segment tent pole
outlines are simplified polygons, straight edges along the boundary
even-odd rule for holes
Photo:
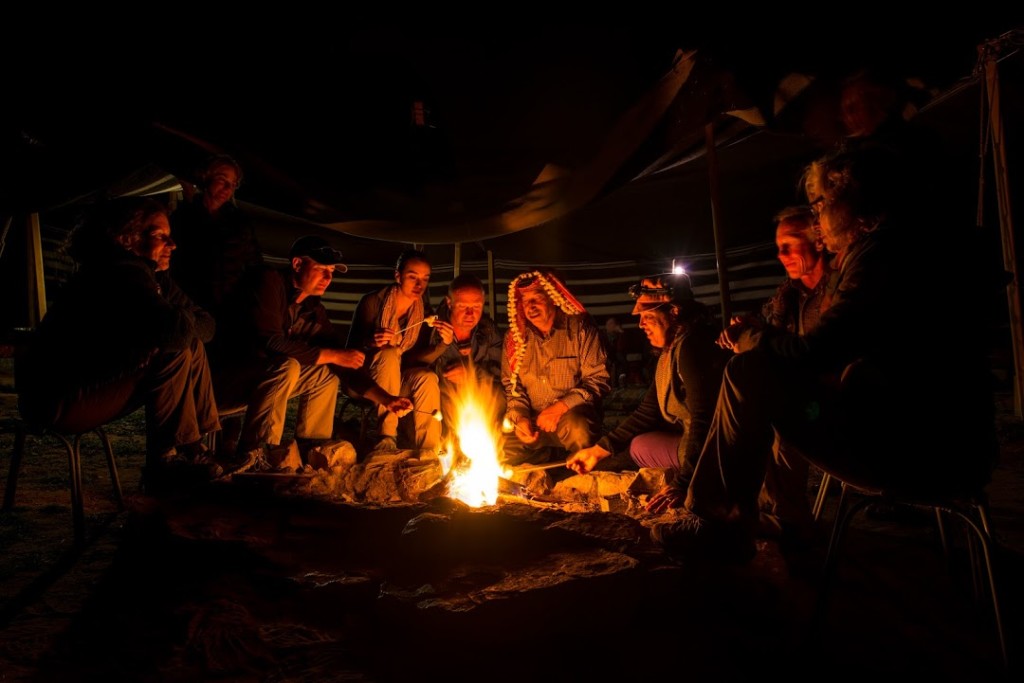
[[[988,100],[989,121],[993,151],[994,176],[1001,234],[1004,269],[1013,275],[1006,287],[1014,368],[1014,400],[1015,414],[1018,419],[1024,419],[1022,404],[1024,397],[1024,335],[1022,331],[1021,305],[1019,292],[1012,217],[1005,142],[1000,99],[1000,88],[997,64],[997,50],[990,45],[985,54],[985,83]]]
[[[717,268],[720,287],[721,311],[723,328],[728,326],[731,316],[730,310],[728,273],[725,262],[723,244],[719,222],[720,210],[719,181],[719,172],[716,153],[714,123],[709,123],[705,125],[706,148],[706,155],[708,160],[712,223],[714,237]]]
[[[28,281],[29,303],[28,319],[30,327],[36,327],[45,315],[47,309],[45,287],[44,268],[40,221],[38,213],[33,213],[28,216],[26,225],[28,266],[27,277]]]
[[[496,288],[493,250],[488,249],[486,253],[487,254],[488,284],[488,299],[490,315],[491,319],[496,321]]]
[[[458,242],[454,244],[453,267],[453,278],[458,276],[461,271],[461,243]]]

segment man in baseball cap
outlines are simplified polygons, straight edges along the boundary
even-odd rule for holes
[[[289,399],[302,396],[295,419],[294,440],[302,457],[311,448],[332,438],[339,382],[350,394],[373,401],[401,417],[413,409],[410,400],[386,393],[363,369],[365,357],[362,350],[345,348],[345,335],[332,321],[321,299],[336,273],[346,272],[342,254],[321,237],[309,235],[298,238],[289,249],[289,263],[281,268],[260,269],[241,314],[241,330],[246,333],[233,348],[238,371],[217,384],[218,400],[248,404],[237,450],[248,457],[255,451],[255,471],[290,466],[289,447],[283,440]]]
[[[289,252],[289,258],[302,257],[308,257],[322,265],[333,265],[336,272],[347,273],[347,267],[342,261],[342,252],[330,246],[327,240],[321,237],[313,235],[307,235],[298,238],[293,243]]]

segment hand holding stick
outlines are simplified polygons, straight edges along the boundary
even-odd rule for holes
[[[427,316],[420,321],[399,330],[394,334],[399,334],[412,328],[424,323],[432,327],[437,322],[438,316],[434,315],[430,315],[432,316]]]

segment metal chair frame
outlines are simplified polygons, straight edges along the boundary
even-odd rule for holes
[[[951,553],[943,514],[953,516],[961,520],[967,528],[967,548],[969,557],[974,597],[979,600],[986,591],[992,603],[996,631],[1004,668],[1009,668],[1009,659],[993,567],[992,552],[993,537],[987,498],[983,492],[962,498],[933,498],[889,492],[866,491],[841,481],[841,490],[822,574],[822,583],[815,614],[815,623],[820,624],[825,612],[828,595],[836,573],[841,545],[854,516],[868,505],[879,501],[891,504],[933,509],[944,555],[948,560]],[[814,508],[815,519],[819,518],[828,489],[835,477],[825,473],[822,478]],[[850,490],[862,497],[852,503],[848,502]]]
[[[11,460],[2,509],[6,512],[11,510],[14,504],[17,480],[20,470],[27,438],[30,433],[37,436],[54,436],[64,445],[68,458],[73,526],[75,541],[79,545],[85,542],[84,502],[82,488],[81,455],[81,443],[83,436],[89,432],[69,434],[50,429],[31,430],[23,420],[17,419],[14,429],[15,437]],[[120,511],[125,510],[125,505],[114,454],[110,439],[101,425],[89,431],[97,435],[103,447],[113,488],[114,497]]]

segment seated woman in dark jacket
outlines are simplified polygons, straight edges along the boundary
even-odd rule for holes
[[[174,248],[166,208],[157,200],[133,197],[114,200],[89,209],[69,237],[68,250],[78,268],[63,288],[37,328],[17,371],[20,410],[27,421],[66,432],[84,432],[145,406],[147,434],[147,470],[159,470],[166,465],[203,458],[202,435],[220,429],[204,345],[214,334],[214,319],[191,301],[166,274]]]

